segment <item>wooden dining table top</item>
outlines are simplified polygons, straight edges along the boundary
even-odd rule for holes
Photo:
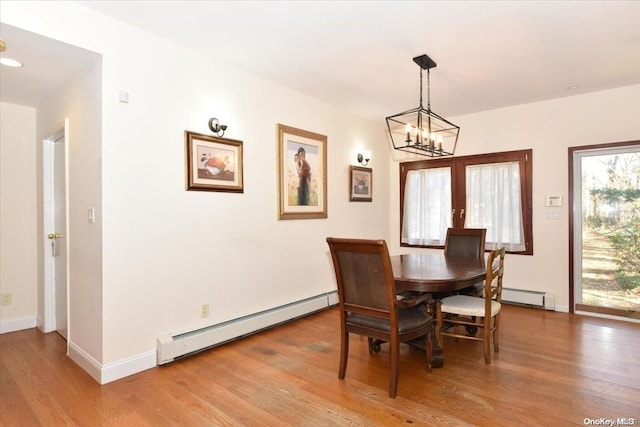
[[[439,292],[449,292],[459,290],[473,285],[483,280],[486,275],[486,270],[484,258],[446,256],[442,253],[414,253],[410,254],[390,256],[397,291],[405,290],[434,293]]]

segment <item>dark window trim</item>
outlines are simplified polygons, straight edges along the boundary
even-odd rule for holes
[[[494,163],[513,161],[518,161],[520,165],[523,220],[526,250],[511,253],[525,255],[533,255],[532,198],[532,149],[512,151],[438,159],[403,162],[399,163],[400,183],[400,237],[400,246],[409,247],[434,248],[443,248],[443,246],[413,245],[402,242],[402,231],[406,177],[409,171],[432,168],[451,167],[452,171],[451,184],[452,192],[451,199],[455,210],[459,212],[459,206],[464,206],[465,198],[464,170],[467,165]],[[453,223],[454,227],[459,228],[463,227],[462,221],[455,215]]]

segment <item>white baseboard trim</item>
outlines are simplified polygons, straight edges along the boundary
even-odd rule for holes
[[[69,357],[84,370],[97,382],[102,385],[143,371],[152,368],[156,367],[156,352],[155,350],[104,365],[101,364],[91,356],[76,345],[70,341],[69,346]]]
[[[157,366],[156,360],[157,358],[155,349],[151,351],[147,352],[118,361],[107,364],[102,367],[102,374],[100,384],[106,384],[143,371]]]
[[[34,315],[19,317],[10,319],[0,320],[0,334],[2,334],[16,331],[34,328],[36,327],[37,316],[34,313]]]
[[[87,353],[79,347],[70,341],[68,344],[69,357],[92,377],[96,381],[101,384],[101,371],[102,367],[100,363]]]

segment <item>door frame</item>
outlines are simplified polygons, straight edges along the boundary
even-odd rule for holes
[[[43,187],[43,233],[42,237],[43,247],[43,318],[42,331],[48,333],[56,330],[55,285],[62,285],[66,287],[67,303],[67,344],[70,340],[69,319],[69,243],[67,239],[66,251],[67,277],[66,284],[55,284],[55,259],[50,254],[50,241],[47,237],[49,233],[55,232],[54,217],[54,176],[55,172],[54,161],[54,144],[61,139],[64,139],[65,149],[65,220],[67,228],[66,238],[68,237],[69,223],[69,180],[68,176],[69,168],[69,154],[68,150],[69,136],[69,118],[64,118],[64,127],[43,141],[43,161],[42,165]]]
[[[621,309],[619,314],[613,314],[605,312],[588,312],[580,310],[576,310],[575,295],[576,265],[581,258],[578,250],[581,246],[581,242],[577,242],[579,230],[577,225],[581,225],[581,218],[577,220],[577,216],[582,214],[576,205],[576,192],[581,190],[574,187],[579,184],[579,175],[581,171],[576,168],[574,164],[576,160],[575,157],[582,152],[592,152],[600,150],[604,151],[607,150],[627,147],[640,144],[640,141],[626,141],[622,142],[608,143],[571,147],[568,148],[568,196],[571,208],[568,220],[569,234],[569,312],[609,318],[619,320],[628,320],[634,322],[638,321],[625,317]]]

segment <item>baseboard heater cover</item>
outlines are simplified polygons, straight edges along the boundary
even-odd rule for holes
[[[334,291],[243,317],[229,321],[191,331],[175,334],[165,335],[157,338],[157,365],[170,363],[177,359],[191,355],[263,330],[307,315],[337,304],[337,293]]]
[[[502,293],[502,302],[508,304],[524,305],[534,307],[541,308],[554,309],[549,307],[549,300],[545,305],[546,293],[547,292],[526,290],[507,288],[503,288]]]

